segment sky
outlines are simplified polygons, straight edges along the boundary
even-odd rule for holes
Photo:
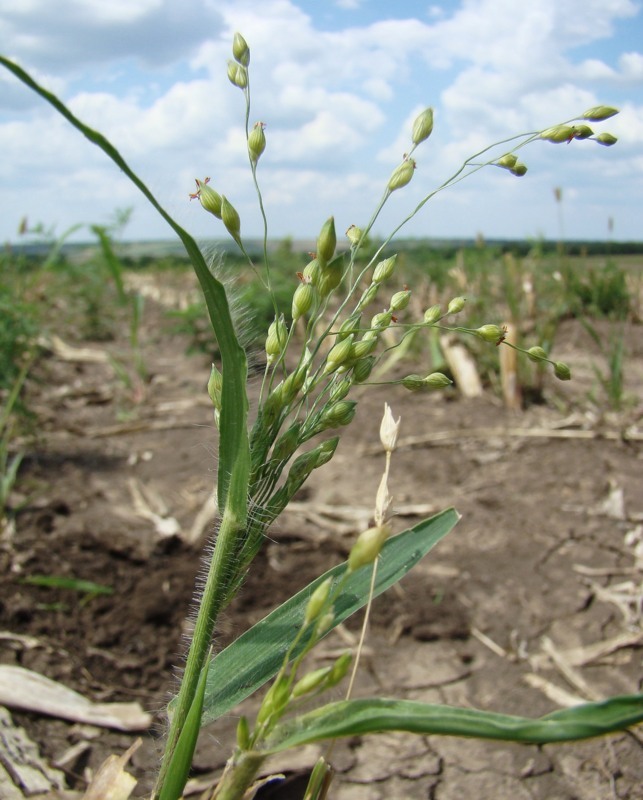
[[[619,137],[616,146],[606,148],[591,140],[557,144],[537,140],[519,153],[529,171],[521,179],[497,167],[487,167],[433,197],[398,233],[403,237],[536,239],[643,240],[643,0],[395,0],[56,0],[0,0],[0,53],[18,63],[65,102],[78,117],[107,136],[171,214],[198,239],[225,239],[223,224],[188,198],[196,178],[210,177],[212,187],[227,197],[240,214],[242,237],[262,236],[263,226],[247,157],[244,94],[227,80],[233,32],[240,31],[250,45],[250,124],[264,122],[267,146],[256,170],[272,238],[314,239],[327,217],[334,215],[339,236],[352,224],[363,226],[375,210],[392,172],[409,150],[413,120],[426,107],[434,108],[434,132],[414,153],[417,165],[411,184],[391,194],[374,227],[375,235],[386,236],[429,194],[454,174],[468,157],[499,140],[566,121],[601,103],[619,108],[619,115],[592,127]],[[23,219],[61,235],[75,224],[82,224],[72,238],[88,240],[88,224],[109,225],[119,209],[133,209],[122,238],[133,240],[172,239],[174,233],[107,157],[5,69],[0,66],[0,242],[21,241],[18,230]]]

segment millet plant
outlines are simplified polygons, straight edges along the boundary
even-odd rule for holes
[[[239,589],[272,524],[312,473],[332,459],[342,435],[329,433],[349,426],[356,413],[355,387],[364,385],[388,348],[400,345],[408,335],[439,328],[477,337],[493,346],[504,344],[504,330],[492,321],[473,330],[452,325],[452,318],[464,308],[465,297],[454,297],[445,307],[433,306],[411,323],[397,319],[409,303],[410,290],[388,291],[387,282],[395,275],[396,257],[382,253],[396,234],[436,194],[484,167],[498,168],[520,177],[528,170],[518,155],[526,145],[539,141],[558,143],[590,139],[609,146],[617,141],[608,133],[595,134],[588,124],[610,118],[617,110],[600,105],[563,124],[513,137],[480,151],[425,197],[374,251],[364,258],[366,238],[391,194],[401,190],[415,177],[415,150],[432,135],[433,110],[426,108],[413,124],[409,149],[385,183],[381,199],[365,224],[347,228],[348,249],[339,253],[334,219],[330,216],[320,229],[316,253],[295,280],[289,317],[277,309],[265,341],[266,362],[255,420],[249,425],[247,357],[235,330],[225,287],[211,269],[193,238],[169,215],[109,141],[75,117],[67,107],[13,62],[0,56],[0,63],[57,109],[74,127],[101,148],[139,189],[182,240],[200,282],[221,355],[221,369],[213,366],[208,385],[218,431],[217,526],[179,691],[168,707],[169,725],[165,751],[152,799],[177,800],[183,793],[200,727],[221,716],[273,678],[254,721],[240,717],[236,745],[214,796],[219,800],[242,799],[268,756],[300,744],[392,730],[542,743],[590,737],[625,728],[643,720],[643,695],[621,696],[532,719],[388,698],[350,699],[328,703],[309,711],[311,698],[338,684],[359,661],[359,652],[342,654],[331,666],[306,672],[302,660],[330,630],[401,578],[457,523],[458,515],[451,508],[396,536],[390,536],[388,472],[399,424],[387,407],[380,431],[387,464],[376,496],[374,525],[359,535],[346,560],[302,590],[213,658],[212,639],[218,615]],[[267,145],[263,122],[250,126],[250,51],[241,34],[235,34],[227,78],[243,92],[249,163],[264,223],[264,263],[254,264],[243,243],[240,217],[230,200],[206,179],[198,180],[194,199],[219,220],[271,292],[268,225],[258,178],[258,165]],[[443,373],[419,373],[394,381],[410,392],[438,390],[451,382]],[[306,798],[326,798],[333,772],[328,759],[320,759],[312,773]],[[559,380],[571,378],[565,363],[552,361],[537,343],[523,351],[531,360],[551,364]],[[372,314],[375,302],[385,308]],[[392,346],[390,330],[398,335]]]

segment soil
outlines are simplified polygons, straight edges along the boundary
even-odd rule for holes
[[[358,414],[329,465],[315,473],[296,503],[271,531],[247,581],[217,630],[216,647],[224,645],[327,568],[344,559],[353,539],[369,521],[383,463],[378,434],[385,399],[402,419],[399,447],[393,458],[391,483],[398,531],[445,507],[455,506],[463,517],[457,526],[400,584],[376,601],[356,694],[401,697],[534,716],[551,712],[572,696],[578,701],[641,691],[643,535],[642,451],[640,433],[643,344],[639,326],[631,330],[626,390],[635,399],[621,415],[600,414],[591,403],[593,344],[573,320],[560,330],[555,356],[572,364],[575,381],[546,383],[545,403],[509,413],[491,391],[466,401],[454,391],[418,396],[390,387],[369,387],[360,394]],[[158,763],[164,704],[175,686],[204,545],[213,524],[206,521],[215,477],[216,434],[205,389],[210,358],[186,353],[187,339],[170,332],[159,297],[147,301],[141,337],[148,374],[143,385],[120,383],[110,363],[77,353],[44,356],[30,385],[30,404],[37,412],[39,436],[30,443],[12,503],[21,508],[3,536],[0,551],[0,663],[26,667],[100,702],[136,701],[154,715],[154,726],[139,734],[94,728],[33,712],[10,710],[13,719],[36,744],[44,761],[64,772],[64,790],[80,792],[107,755],[124,752],[138,734],[144,739],[130,766],[139,781],[134,796],[145,796]],[[640,730],[593,741],[540,747],[447,738],[389,734],[341,742],[332,759],[337,773],[330,796],[339,800],[389,798],[570,800],[643,799],[643,736]],[[197,748],[191,785],[195,792],[219,774],[234,740],[237,712],[207,728]],[[262,797],[302,798],[302,773],[314,763],[322,748],[306,747],[268,764],[267,769],[286,773],[288,784],[265,786]],[[24,582],[38,576],[70,576],[113,588],[112,595],[86,594]],[[323,641],[315,658],[320,665],[355,637],[361,620],[356,619]],[[95,352],[125,354],[126,332],[111,343],[83,343]]]

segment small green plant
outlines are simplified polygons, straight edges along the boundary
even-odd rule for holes
[[[24,297],[25,270],[21,270],[15,259],[10,252],[5,252],[0,258],[0,396],[10,394],[22,370],[25,361],[30,360],[30,355],[33,349],[33,343],[40,329],[37,309],[33,303],[29,303]],[[16,409],[20,410],[19,398],[16,398]]]
[[[563,268],[562,273],[566,287],[571,312],[577,316],[584,314],[601,318],[613,318],[622,319],[628,316],[631,306],[631,297],[627,282],[627,276],[626,271],[622,269],[610,259],[602,268],[591,267],[583,270],[568,265]]]
[[[607,337],[603,336],[596,327],[587,318],[580,318],[583,326],[599,349],[604,362],[604,368],[600,367],[594,363],[593,369],[605,399],[612,410],[619,411],[623,409],[625,398],[625,349],[627,338],[625,321],[612,323]]]
[[[20,371],[16,376],[10,390],[0,405],[0,529],[6,522],[9,506],[9,498],[17,479],[19,467],[24,457],[23,450],[13,450],[14,431],[16,424],[16,417],[15,412],[22,389],[31,365],[31,359],[27,359],[24,363]]]
[[[488,321],[473,328],[453,325],[466,303],[461,294],[426,308],[418,319],[406,316],[412,291],[396,284],[396,255],[384,252],[397,233],[438,193],[483,168],[499,168],[521,177],[528,169],[518,157],[524,147],[538,140],[559,143],[592,138],[607,146],[616,140],[607,133],[595,135],[586,123],[610,118],[617,111],[601,105],[566,123],[513,137],[468,158],[460,169],[425,197],[380,244],[363,247],[385,203],[415,177],[415,150],[431,136],[434,112],[428,107],[414,122],[409,150],[387,180],[380,201],[361,228],[351,224],[346,234],[349,244],[343,253],[338,244],[333,216],[321,226],[315,253],[290,286],[288,309],[281,309],[275,297],[276,272],[268,249],[268,224],[258,177],[258,165],[267,145],[263,123],[250,127],[250,51],[243,37],[236,33],[227,77],[244,95],[249,163],[264,223],[263,255],[259,265],[249,256],[242,237],[240,216],[229,198],[202,179],[193,196],[224,225],[252,270],[260,275],[272,306],[272,318],[264,341],[265,365],[256,420],[248,425],[247,358],[235,332],[226,291],[190,235],[173,220],[112,145],[100,133],[87,127],[59,100],[8,59],[0,58],[0,63],[57,109],[67,120],[109,156],[181,238],[199,279],[221,356],[220,368],[213,365],[208,386],[219,433],[217,492],[219,523],[179,692],[169,708],[170,723],[165,753],[153,797],[157,800],[178,800],[185,785],[201,723],[212,721],[273,678],[253,725],[242,717],[237,732],[237,743],[215,796],[220,800],[237,800],[244,797],[265,757],[303,743],[389,730],[539,742],[561,741],[598,735],[632,725],[643,719],[642,695],[631,695],[558,712],[536,720],[385,698],[346,699],[309,711],[300,705],[338,683],[359,660],[359,653],[342,655],[330,667],[302,674],[304,657],[324,635],[382,591],[394,584],[458,522],[452,508],[394,537],[389,536],[387,475],[399,424],[386,412],[380,435],[388,459],[375,502],[375,525],[359,535],[346,561],[304,589],[212,659],[212,636],[218,615],[237,592],[271,525],[314,471],[331,461],[341,436],[334,432],[352,423],[358,402],[350,397],[356,387],[367,385],[375,367],[410,336],[429,335],[435,330],[456,331],[492,346],[504,344],[503,327]],[[425,370],[390,382],[411,391],[438,390],[451,382],[443,373]],[[539,343],[521,351],[537,363],[551,365],[558,379],[568,380],[571,372],[565,363],[552,361]],[[320,799],[327,794],[330,771],[325,760],[315,770],[307,796]]]

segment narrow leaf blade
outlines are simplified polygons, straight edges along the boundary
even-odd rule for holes
[[[207,670],[205,667],[200,674],[197,690],[179,737],[161,787],[159,791],[158,800],[180,800],[187,781],[200,729],[200,722],[203,706]]]
[[[643,721],[643,694],[617,696],[605,701],[585,704],[535,719],[477,710],[422,703],[414,701],[378,698],[336,702],[287,722],[276,729],[269,743],[271,752],[277,752],[308,743],[341,737],[398,731],[427,735],[435,734],[540,744],[585,739],[629,728]]]
[[[255,691],[276,674],[291,643],[303,623],[305,608],[310,595],[321,582],[331,576],[338,580],[348,568],[345,561],[318,578],[258,623],[215,657],[210,665],[202,721],[204,725],[218,718]],[[375,592],[377,596],[398,581],[455,526],[459,517],[454,509],[447,510],[388,540],[380,555]],[[342,594],[335,607],[334,627],[367,603],[371,573],[369,569],[361,569],[351,575]]]

